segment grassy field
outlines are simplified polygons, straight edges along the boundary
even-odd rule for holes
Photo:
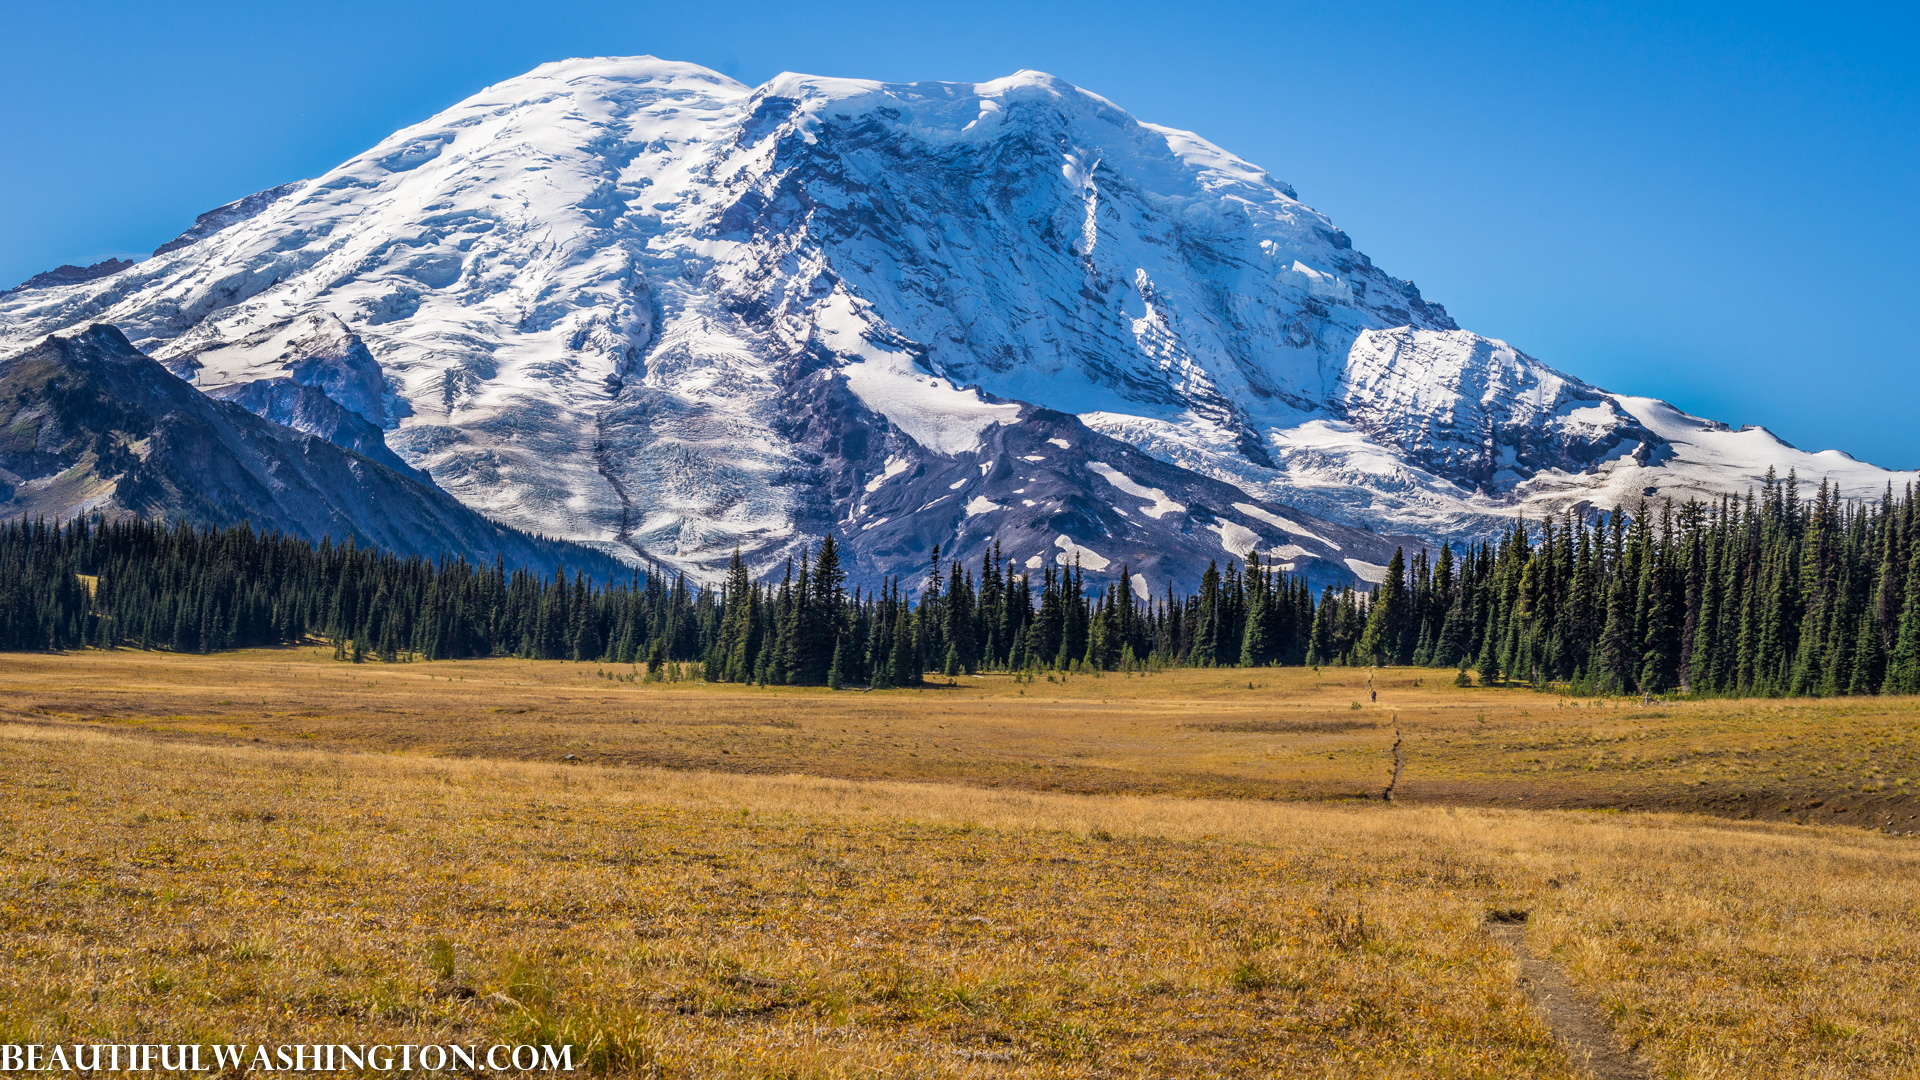
[[[1537,808],[1663,809],[1775,820],[1863,825],[1898,832],[1920,829],[1920,700],[1901,698],[1679,702],[1571,699],[1524,689],[1456,688],[1449,672],[1412,669],[1177,670],[1144,677],[1113,674],[1021,682],[1006,676],[966,677],[931,688],[870,693],[640,681],[635,670],[590,664],[504,660],[386,665],[337,663],[325,649],[248,651],[209,657],[130,652],[6,656],[0,663],[0,721],[99,727],[137,736],[529,761],[558,761],[758,774],[936,781],[1074,793],[1289,799],[1378,798],[1390,779],[1395,731],[1403,735],[1402,801]]]
[[[1449,673],[1406,671],[1351,671],[1172,672],[1145,678],[961,679],[954,686],[868,694],[627,681],[632,669],[507,661],[355,667],[294,649],[197,658],[128,653],[0,657],[0,1041],[574,1041],[603,1072],[679,1077],[1184,1076],[1570,1077],[1582,1075],[1517,981],[1518,961],[1485,928],[1489,912],[1526,910],[1525,942],[1557,966],[1652,1076],[1831,1077],[1920,1075],[1920,892],[1912,797],[1920,701],[1591,703],[1525,691],[1453,688]],[[1405,761],[1395,803],[1382,803],[1398,730]]]

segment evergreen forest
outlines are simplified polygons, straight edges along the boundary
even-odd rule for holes
[[[129,648],[200,652],[324,640],[346,662],[510,656],[646,665],[647,678],[694,676],[718,683],[891,687],[918,683],[929,673],[1156,670],[1167,666],[1410,665],[1456,669],[1456,682],[1511,683],[1583,693],[1820,696],[1920,693],[1920,510],[1912,490],[1868,503],[1846,502],[1827,483],[1804,499],[1796,477],[1769,477],[1749,496],[1516,524],[1496,541],[1395,555],[1374,587],[1310,590],[1304,578],[1255,554],[1209,567],[1198,582],[1154,592],[1123,569],[1117,579],[1091,586],[1079,565],[1021,568],[994,547],[976,566],[932,556],[923,578],[849,590],[834,540],[758,580],[736,553],[724,583],[707,589],[658,571],[607,582],[414,557],[254,531],[246,525],[216,530],[135,520],[0,524],[0,650]]]

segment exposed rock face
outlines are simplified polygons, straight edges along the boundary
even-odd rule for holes
[[[430,484],[430,479],[407,465],[387,447],[381,430],[361,415],[346,408],[315,386],[301,383],[290,377],[277,377],[225,385],[208,391],[208,396],[233,403],[268,421],[320,437],[402,474]]]
[[[191,245],[230,226],[252,218],[273,202],[303,187],[302,182],[296,181],[250,195],[197,216],[193,226],[179,236],[157,247],[153,253],[156,257]]]
[[[456,554],[486,564],[495,559],[548,571],[561,564],[606,578],[625,572],[598,552],[532,537],[487,520],[403,469],[398,471],[311,435],[262,419],[236,405],[208,398],[141,353],[111,326],[97,325],[72,334],[52,336],[23,352],[0,360],[0,514],[68,518],[89,512],[228,527],[243,522],[313,540],[324,536],[410,555]]]
[[[64,264],[52,270],[36,274],[14,288],[0,292],[0,297],[16,292],[78,284],[114,274],[136,265],[134,261],[110,258],[84,267],[71,264]]]
[[[106,319],[200,386],[365,446],[285,388],[235,389],[265,379],[311,387],[384,431],[386,445],[463,502],[496,518],[712,576],[739,545],[762,570],[833,532],[865,578],[916,570],[932,545],[974,560],[994,536],[1018,562],[1079,557],[1190,581],[1209,558],[1280,549],[1316,580],[1362,580],[1397,544],[1368,530],[1436,538],[1487,534],[1513,517],[1664,495],[1743,491],[1769,467],[1831,477],[1858,496],[1912,478],[1688,416],[1661,402],[1606,393],[1458,325],[1412,285],[1380,270],[1285,184],[1194,135],[1138,121],[1102,98],[1033,71],[982,84],[891,84],[785,75],[753,89],[701,68],[641,57],[553,63],[488,89],[318,177],[220,207],[151,260],[98,280],[0,297],[0,345]]]

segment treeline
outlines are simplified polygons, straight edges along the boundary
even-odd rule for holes
[[[1781,481],[1770,471],[1758,494],[1613,514],[1596,524],[1571,516],[1530,530],[1519,524],[1499,543],[1468,547],[1458,559],[1444,546],[1435,561],[1418,554],[1409,567],[1399,558],[1373,596],[1356,653],[1367,662],[1420,664],[1474,669],[1484,683],[1510,678],[1538,685],[1565,684],[1576,693],[1666,692],[1748,696],[1825,696],[1920,692],[1920,513],[1912,490],[1867,505],[1850,504],[1824,481],[1811,501],[1801,499],[1796,476]]]
[[[1340,662],[1351,652],[1366,617],[1366,597],[1347,589],[1315,603],[1303,579],[1260,564],[1208,569],[1196,593],[1146,601],[1131,574],[1091,591],[1080,568],[1048,565],[1037,575],[1017,572],[995,548],[976,568],[942,560],[937,547],[916,598],[898,578],[875,590],[847,589],[834,540],[786,568],[778,581],[754,581],[737,555],[721,588],[700,590],[656,572],[605,584],[558,572],[550,578],[451,559],[432,561],[236,528],[217,530],[146,522],[77,520],[58,526],[24,520],[0,525],[0,650],[137,647],[199,652],[325,640],[344,661],[510,656],[648,664],[695,663],[708,680],[809,685],[908,685],[932,670],[954,675],[987,670],[1129,669],[1182,664],[1219,666]]]
[[[779,582],[755,582],[737,553],[717,603],[723,617],[704,661],[708,681],[775,684],[899,686],[917,682],[930,670],[952,676],[981,671],[1056,669],[1130,670],[1178,664],[1209,666],[1300,664],[1308,659],[1317,610],[1304,580],[1253,561],[1243,572],[1230,562],[1224,572],[1210,566],[1194,595],[1144,599],[1128,569],[1103,589],[1089,591],[1082,568],[1044,565],[1038,576],[1017,572],[996,544],[983,556],[977,571],[956,561],[942,563],[937,545],[916,601],[897,577],[868,592],[846,591],[836,543],[829,536],[811,559],[788,565]],[[1348,590],[1327,606],[1345,611],[1342,626],[1359,624],[1361,600]]]
[[[1171,666],[1399,664],[1457,668],[1457,681],[1518,682],[1596,693],[1634,692],[1782,696],[1920,692],[1920,508],[1913,494],[1850,505],[1827,484],[1803,501],[1797,479],[1768,477],[1749,497],[1515,526],[1497,542],[1395,556],[1372,591],[1326,588],[1316,600],[1303,578],[1260,559],[1209,567],[1192,593],[1152,595],[1130,572],[1091,590],[1079,566],[1021,571],[994,545],[974,567],[933,555],[924,577],[850,591],[832,538],[772,580],[756,580],[737,553],[721,586],[702,590],[658,572],[610,582],[413,558],[262,533],[135,522],[0,525],[0,649],[162,648],[191,653],[324,639],[342,660],[507,656],[646,664],[650,678],[685,667],[710,681],[778,685],[910,686],[929,672],[1153,669]]]
[[[711,605],[681,578],[669,584],[662,575],[634,575],[627,581],[599,584],[558,572],[550,578],[452,559],[435,561],[254,531],[247,524],[218,531],[133,520],[108,522],[80,519],[58,526],[22,520],[0,526],[0,650],[139,647],[197,653],[325,639],[341,659],[462,658],[511,655],[531,658],[630,661],[654,651],[689,659],[701,649],[701,626],[715,621]]]

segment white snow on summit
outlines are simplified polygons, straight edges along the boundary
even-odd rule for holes
[[[1108,100],[1036,71],[983,83],[888,83],[784,74],[755,89],[694,65],[642,57],[562,60],[488,88],[322,175],[222,207],[147,261],[95,280],[0,295],[0,351],[13,352],[54,331],[105,321],[208,391],[292,372],[385,427],[390,447],[465,503],[507,523],[712,575],[737,545],[765,568],[829,531],[872,539],[874,563],[914,558],[901,517],[938,508],[946,529],[1013,518],[1016,500],[987,490],[950,503],[914,485],[956,483],[942,462],[962,461],[988,485],[1001,458],[1058,477],[1077,460],[1124,498],[1114,519],[1056,525],[1071,497],[1037,489],[1020,512],[1056,560],[1109,563],[1134,515],[1145,516],[1135,546],[1190,537],[1187,514],[1238,512],[1240,521],[1196,521],[1225,544],[1316,544],[1328,566],[1338,545],[1275,509],[1290,506],[1334,522],[1433,537],[1489,533],[1514,515],[1747,490],[1771,466],[1864,498],[1913,479],[1832,452],[1802,453],[1759,429],[1734,431],[1655,400],[1606,393],[1456,324],[1410,284],[1383,273],[1283,182],[1193,134],[1139,122]],[[1087,428],[1240,493],[1207,510],[1088,443]],[[1022,442],[1018,455],[1000,449],[1018,426],[1061,412],[1080,419],[1082,435]],[[1364,579],[1374,565],[1353,555],[1345,565]]]

